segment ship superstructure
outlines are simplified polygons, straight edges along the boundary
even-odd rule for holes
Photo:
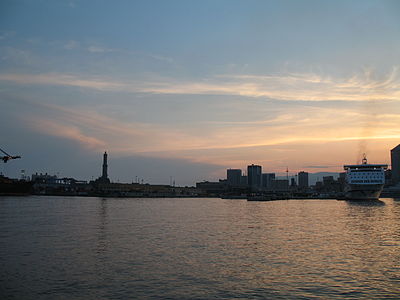
[[[345,195],[346,199],[353,200],[378,200],[383,188],[385,181],[385,171],[389,165],[383,164],[368,164],[365,154],[361,164],[353,165],[344,165],[344,169],[346,170],[346,180]]]

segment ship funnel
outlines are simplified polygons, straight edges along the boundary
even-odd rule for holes
[[[362,164],[367,164],[367,160],[365,152],[363,155]]]

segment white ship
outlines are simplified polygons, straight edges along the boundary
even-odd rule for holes
[[[345,192],[345,198],[351,200],[378,200],[382,191],[383,187],[385,183],[385,171],[389,165],[383,164],[368,164],[365,154],[361,164],[355,165],[344,165],[344,169],[346,170],[346,184],[344,192]]]

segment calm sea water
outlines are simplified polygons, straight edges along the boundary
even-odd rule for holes
[[[111,199],[68,197],[2,197],[0,201],[0,299],[265,299],[400,299],[400,200],[384,199],[377,203],[358,203],[330,200],[300,200],[265,202],[249,202],[241,200],[201,199]]]

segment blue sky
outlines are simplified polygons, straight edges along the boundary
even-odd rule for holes
[[[169,183],[171,175],[179,185],[190,185],[202,179],[212,180],[224,176],[226,167],[243,168],[252,163],[261,164],[266,172],[284,172],[287,165],[291,171],[340,171],[342,164],[356,162],[364,151],[375,162],[389,163],[389,150],[400,142],[400,73],[400,3],[396,1],[71,1],[3,1],[0,5],[0,96],[2,131],[0,147],[23,156],[21,160],[2,165],[0,171],[14,177],[24,168],[29,175],[33,172],[47,172],[84,179],[100,176],[101,153],[106,149],[110,154],[110,176],[112,180],[129,181],[138,176],[151,183]]]

